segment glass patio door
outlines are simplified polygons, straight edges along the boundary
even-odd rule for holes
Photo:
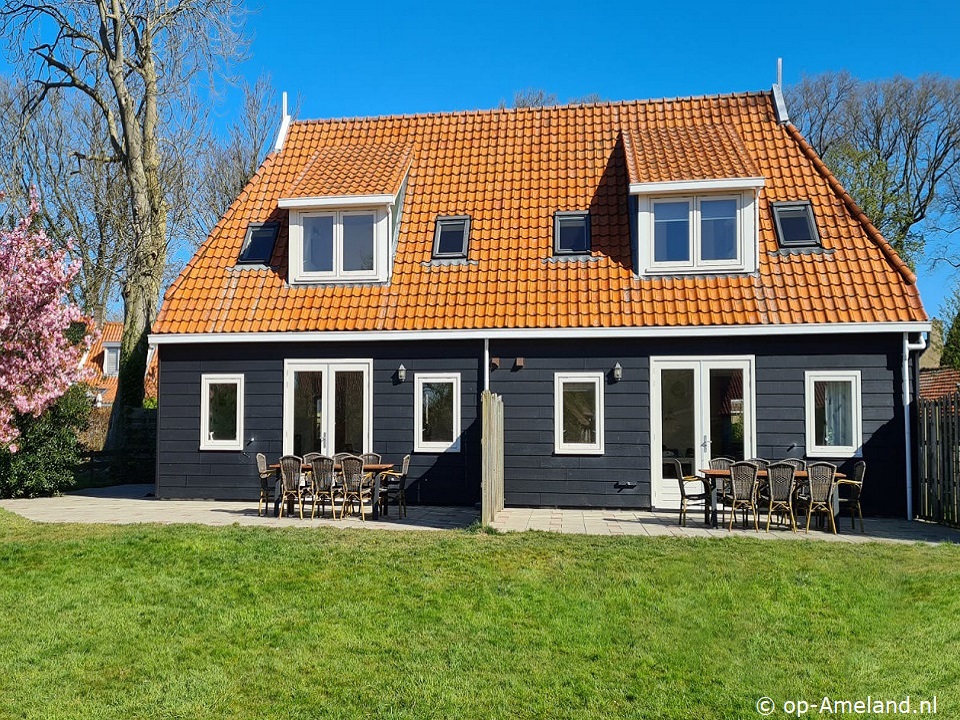
[[[651,457],[652,503],[657,508],[679,508],[679,487],[674,475],[673,459],[679,460],[684,474],[691,475],[708,464],[711,457],[725,456],[740,460],[754,455],[753,386],[753,358],[717,358],[698,360],[653,358],[651,362]]]
[[[372,402],[370,382],[371,372],[370,363],[366,361],[323,362],[319,361],[286,361],[284,377],[284,404],[283,443],[284,453],[302,456],[307,453],[317,452],[330,456],[340,452],[361,453],[369,451],[372,446]]]

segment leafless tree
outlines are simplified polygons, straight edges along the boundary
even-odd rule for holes
[[[280,118],[275,95],[268,76],[263,75],[253,85],[243,84],[243,104],[241,114],[229,128],[225,137],[211,141],[202,155],[195,219],[197,237],[203,239],[236,199],[265,158]]]
[[[0,32],[7,42],[11,60],[36,80],[28,110],[39,108],[56,91],[66,89],[86,95],[99,110],[107,138],[105,154],[80,156],[81,161],[119,166],[125,179],[131,241],[120,289],[125,313],[119,384],[113,424],[122,425],[122,407],[141,404],[147,349],[147,334],[156,314],[169,248],[170,197],[177,197],[165,185],[165,144],[175,144],[194,130],[196,79],[217,72],[244,49],[239,26],[244,13],[241,0],[74,0],[42,1],[5,0],[0,8]]]
[[[930,231],[936,233],[950,210],[951,187],[956,187],[960,166],[960,81],[928,74],[913,80],[902,77],[881,81],[860,81],[843,72],[802,79],[798,85],[787,89],[787,104],[792,120],[900,255],[913,265],[922,257]]]
[[[112,300],[116,299],[130,241],[125,180],[117,164],[81,162],[80,157],[100,155],[108,151],[101,113],[86,96],[58,91],[49,95],[42,114],[32,118],[21,113],[27,96],[25,85],[10,78],[0,78],[0,140],[7,153],[6,162],[0,166],[0,183],[17,215],[23,214],[29,201],[30,187],[38,188],[41,204],[40,218],[48,235],[62,247],[71,247],[71,256],[84,263],[72,289],[73,300],[98,322],[105,321]]]

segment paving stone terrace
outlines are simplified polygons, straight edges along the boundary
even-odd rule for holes
[[[140,484],[78,491],[51,498],[1,500],[0,507],[37,522],[131,524],[137,523],[231,525],[274,527],[306,527],[321,526],[399,530],[443,530],[467,528],[479,520],[479,512],[474,508],[409,506],[407,517],[399,518],[393,506],[388,516],[376,521],[352,516],[337,521],[329,517],[300,520],[297,514],[291,517],[257,516],[257,501],[237,502],[202,500],[158,500],[152,496],[153,486]],[[712,529],[705,526],[701,515],[690,513],[686,527],[679,526],[677,511],[640,511],[630,510],[506,508],[491,526],[506,533],[533,530],[573,534],[722,538],[737,536],[776,540],[818,540],[861,543],[874,541],[891,542],[960,543],[960,530],[917,521],[869,518],[864,520],[865,532],[851,530],[849,518],[840,519],[838,536],[819,528],[793,533],[788,528],[774,527],[770,532],[742,529],[736,522],[732,532],[723,527]]]

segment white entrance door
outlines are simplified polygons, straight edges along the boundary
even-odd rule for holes
[[[301,456],[312,451],[331,456],[336,453],[347,452],[358,454],[372,450],[372,361],[363,360],[335,361],[289,360],[285,362],[284,393],[283,453]]]
[[[741,460],[753,456],[755,446],[753,357],[725,357],[704,359],[651,358],[651,472],[653,505],[658,508],[678,508],[680,499],[679,487],[675,477],[673,459],[679,459],[685,475],[696,474],[697,469],[707,466],[711,458],[720,456]]]

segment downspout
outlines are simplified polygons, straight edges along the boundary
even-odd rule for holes
[[[926,342],[921,334],[919,342],[913,343],[909,342],[909,334],[905,332],[903,336],[902,371],[903,401],[905,448],[906,505],[907,520],[913,520],[913,488],[911,415],[910,411],[911,401],[910,375],[909,363],[910,353],[922,351],[926,348]]]
[[[484,358],[483,360],[484,364],[483,387],[483,391],[489,390],[490,372],[489,338],[484,338]]]

